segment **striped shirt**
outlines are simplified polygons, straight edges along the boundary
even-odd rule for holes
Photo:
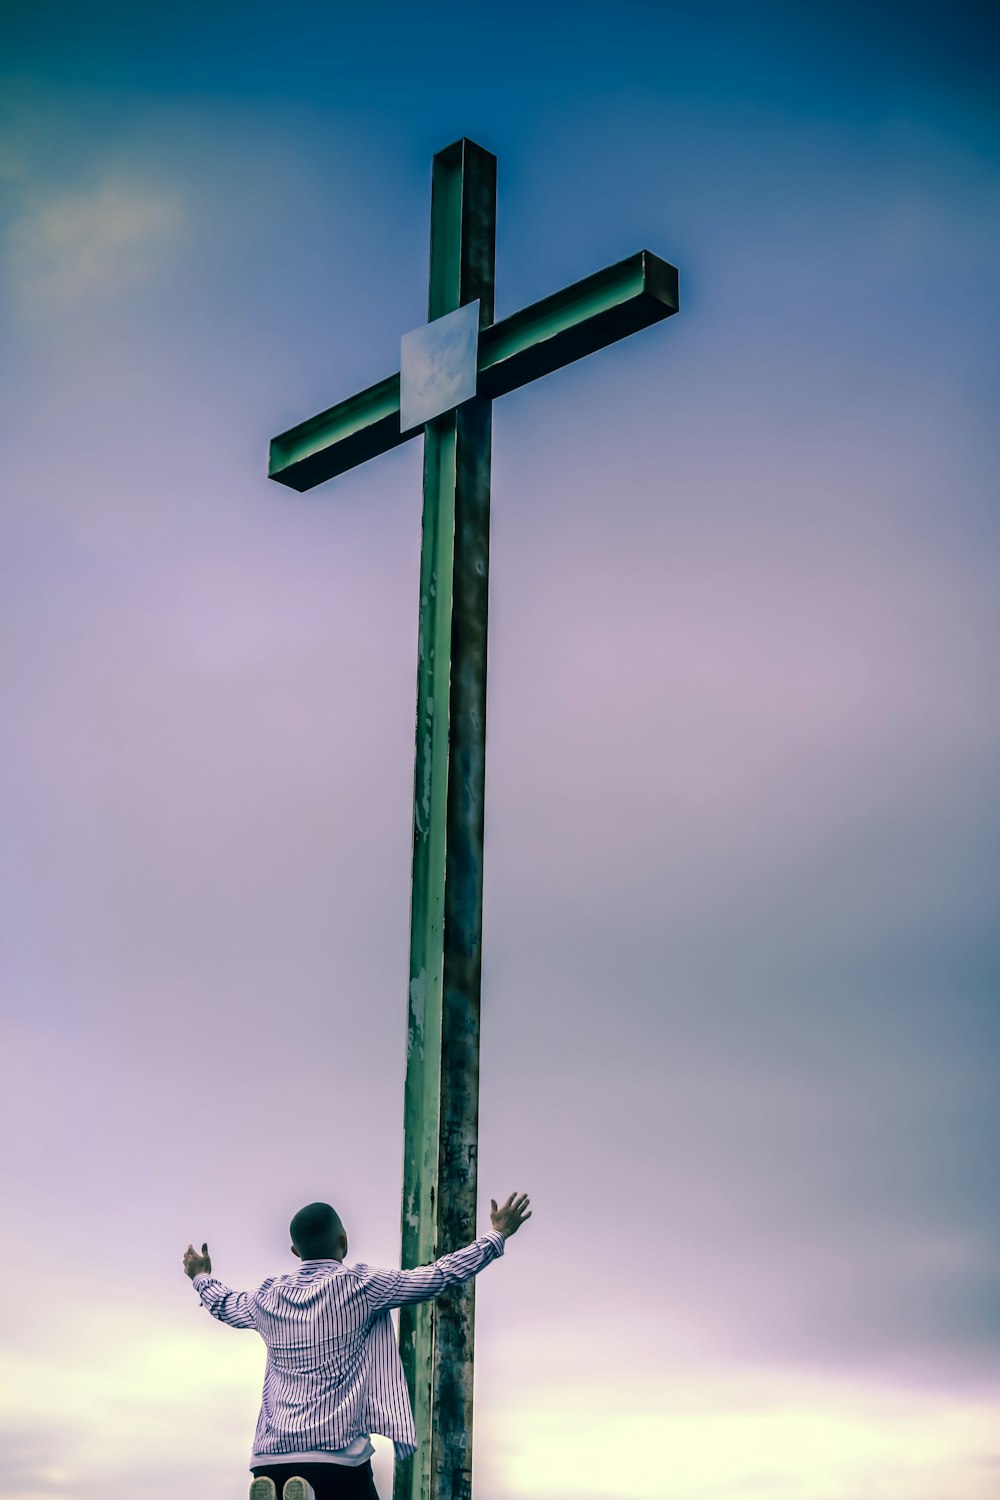
[[[392,1439],[397,1463],[417,1449],[412,1410],[390,1315],[391,1308],[433,1300],[450,1286],[468,1280],[504,1252],[504,1235],[493,1229],[464,1248],[414,1270],[383,1270],[361,1263],[346,1267],[335,1259],[306,1259],[293,1274],[266,1279],[254,1292],[235,1292],[204,1272],[192,1278],[201,1303],[218,1320],[236,1328],[256,1330],[268,1351],[261,1405],[250,1466],[294,1460],[364,1463],[373,1451],[366,1438],[374,1432]]]

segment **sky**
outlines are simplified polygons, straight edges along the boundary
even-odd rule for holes
[[[476,1284],[475,1500],[991,1500],[1000,1485],[998,776],[997,239],[1000,197],[995,20],[972,5],[570,5],[66,4],[11,11],[0,39],[0,661],[0,977],[4,1043],[2,1500],[240,1500],[264,1370],[261,1343],[210,1321],[181,1271],[183,1248],[207,1239],[217,1275],[239,1289],[291,1268],[287,1221],[308,1200],[337,1206],[356,1261],[399,1264],[421,464],[419,438],[301,497],[265,478],[269,437],[398,369],[401,337],[425,322],[431,155],[465,134],[499,157],[497,317],[646,247],[680,268],[679,315],[498,401],[494,410],[479,1205],[526,1190],[534,1215]],[[375,1483],[390,1500],[391,1444],[376,1436]]]

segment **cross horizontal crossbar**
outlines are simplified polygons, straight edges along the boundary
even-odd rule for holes
[[[675,313],[678,309],[678,274],[677,269],[645,249],[480,331],[477,392],[488,397],[500,396]],[[400,432],[400,377],[399,372],[276,437],[270,442],[269,477],[301,493],[408,440],[423,428]]]

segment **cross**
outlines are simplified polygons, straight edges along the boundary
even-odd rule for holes
[[[493,322],[497,158],[465,138],[433,158],[428,325],[401,340],[401,371],[276,437],[270,444],[269,477],[301,493],[423,432],[424,450],[413,828],[409,992],[405,1088],[401,1264],[414,1268],[476,1238],[488,577],[492,400],[678,311],[678,272],[645,249],[502,320]],[[475,1280],[470,1280],[437,1301],[399,1309],[399,1344],[416,1423],[417,1453],[396,1467],[393,1500],[471,1500]]]

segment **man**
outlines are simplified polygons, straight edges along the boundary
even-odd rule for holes
[[[390,1317],[391,1308],[435,1299],[450,1286],[470,1279],[504,1251],[504,1243],[531,1214],[527,1195],[512,1193],[501,1208],[491,1199],[492,1230],[464,1248],[414,1270],[383,1270],[361,1263],[344,1267],[349,1242],[338,1213],[327,1203],[310,1203],[290,1221],[291,1251],[303,1264],[293,1274],[268,1278],[253,1293],[234,1292],[213,1277],[207,1242],[199,1255],[189,1244],[182,1263],[207,1311],[230,1326],[258,1331],[268,1349],[264,1386],[251,1463],[251,1500],[380,1500],[372,1478],[370,1433],[391,1437],[397,1463],[416,1450],[412,1410]]]

